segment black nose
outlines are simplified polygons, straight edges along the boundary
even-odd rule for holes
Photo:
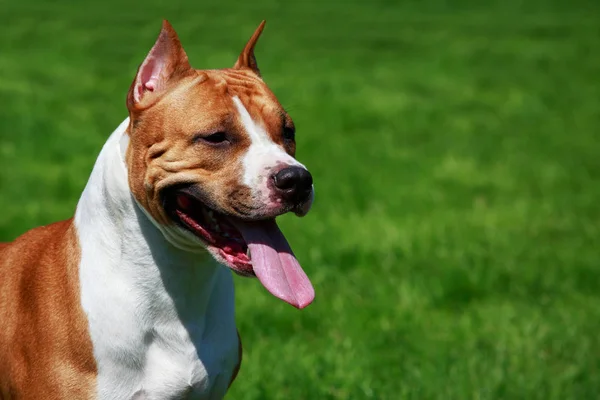
[[[274,185],[278,193],[285,200],[295,204],[302,203],[309,198],[312,188],[313,181],[310,173],[303,167],[292,166],[282,169],[273,176]]]

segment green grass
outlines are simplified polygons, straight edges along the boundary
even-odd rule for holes
[[[268,295],[256,281],[237,279],[237,317],[245,351],[241,371],[228,399],[597,399],[600,390],[600,4],[595,1],[405,1],[283,2],[267,0],[240,3],[147,0],[142,3],[111,0],[84,5],[66,1],[4,1],[0,15],[0,240],[10,240],[28,228],[71,216],[102,143],[127,113],[123,102],[135,70],[154,41],[162,17],[168,17],[178,31],[195,68],[218,68],[232,65],[241,47],[262,18],[269,20],[256,52],[262,74],[296,121],[299,159],[310,167],[316,181],[316,204],[305,219],[282,218],[282,226],[316,288],[317,301],[301,312]]]

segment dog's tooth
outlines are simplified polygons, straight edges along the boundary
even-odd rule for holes
[[[250,258],[251,257],[250,248],[248,248],[246,252],[246,255]]]

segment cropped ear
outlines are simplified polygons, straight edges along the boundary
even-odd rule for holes
[[[168,21],[164,19],[161,31],[156,42],[138,69],[137,74],[129,90],[127,98],[127,104],[129,109],[138,109],[151,104],[163,94],[173,84],[193,71],[189,63],[188,58],[181,44],[176,32]]]
[[[263,20],[247,43],[234,66],[234,69],[243,69],[247,68],[252,70],[254,72],[260,77],[260,72],[258,67],[254,53],[254,49],[255,45],[263,30],[265,25],[266,20]]]

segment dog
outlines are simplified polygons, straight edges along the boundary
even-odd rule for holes
[[[0,244],[0,396],[3,400],[54,399],[221,399],[237,375],[241,362],[241,344],[234,320],[234,287],[231,271],[244,276],[256,276],[269,293],[298,308],[304,308],[314,300],[314,290],[274,219],[288,211],[304,217],[312,206],[314,191],[311,173],[295,159],[295,131],[294,122],[262,80],[253,49],[264,27],[264,20],[247,43],[233,68],[217,70],[193,70],[174,28],[165,20],[157,40],[138,69],[127,95],[128,118],[119,125],[102,148],[72,219],[30,230],[12,242]]]

